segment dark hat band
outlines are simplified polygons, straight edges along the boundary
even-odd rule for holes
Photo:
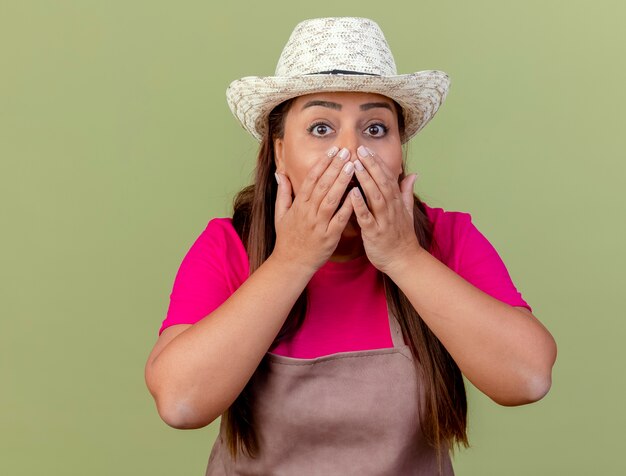
[[[375,74],[362,72],[354,71],[343,70],[333,69],[335,70],[324,71],[313,73],[307,73],[310,74],[337,74],[356,75],[363,75],[378,76],[382,76]]]

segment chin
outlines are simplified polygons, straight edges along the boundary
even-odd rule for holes
[[[360,227],[357,220],[356,216],[353,211],[349,220],[342,234],[342,238],[353,238],[360,237],[361,233]]]

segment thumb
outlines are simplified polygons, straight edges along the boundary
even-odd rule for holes
[[[413,190],[414,184],[417,178],[417,174],[414,173],[404,178],[400,184],[400,188],[403,202],[405,206],[412,216],[413,213],[414,199],[413,194]]]
[[[275,175],[278,183],[275,207],[275,223],[278,223],[283,217],[292,205],[292,188],[289,179],[283,174],[276,172]]]

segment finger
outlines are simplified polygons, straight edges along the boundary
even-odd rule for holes
[[[414,188],[414,184],[417,178],[417,174],[411,174],[404,178],[400,184],[400,188],[403,202],[406,208],[412,216],[413,215],[414,199],[413,192]]]
[[[383,194],[388,202],[401,199],[401,195],[397,183],[397,179],[385,163],[375,152],[368,148],[362,145],[356,150],[361,162],[377,185],[379,189]]]
[[[356,176],[367,198],[370,209],[376,217],[382,216],[381,214],[385,212],[387,208],[385,198],[370,174],[365,168],[358,158],[354,163]]]
[[[335,156],[330,164],[319,178],[313,189],[309,200],[314,207],[316,211],[319,209],[320,205],[332,188],[336,181],[342,169],[349,160],[350,154],[349,150],[347,148],[343,148]]]
[[[328,226],[328,230],[330,233],[339,234],[344,230],[354,210],[352,201],[347,197],[342,205],[330,221]]]
[[[375,217],[370,211],[358,187],[354,187],[349,194],[359,226],[364,230],[372,228],[376,223]]]
[[[309,200],[316,184],[319,179],[333,161],[334,158],[339,150],[336,146],[328,150],[324,157],[313,165],[307,174],[300,188],[299,193],[300,199],[307,201]]]
[[[357,150],[357,155],[374,180],[380,185],[384,184],[387,185],[393,185],[395,181],[395,177],[387,165],[384,160],[382,160],[378,154],[368,147],[361,145]],[[385,192],[382,187],[380,191]]]
[[[354,174],[354,164],[349,161],[344,163],[340,173],[339,173],[330,189],[319,205],[318,216],[322,219],[329,221],[334,213],[336,212],[342,198]]]
[[[278,182],[276,202],[275,203],[275,222],[278,223],[288,211],[292,204],[292,189],[291,184],[286,175],[276,172],[277,182]]]

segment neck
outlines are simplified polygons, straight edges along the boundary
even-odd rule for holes
[[[359,226],[356,222],[355,216],[353,214],[352,216],[343,232],[338,244],[335,250],[328,261],[341,262],[349,261],[365,254]]]

